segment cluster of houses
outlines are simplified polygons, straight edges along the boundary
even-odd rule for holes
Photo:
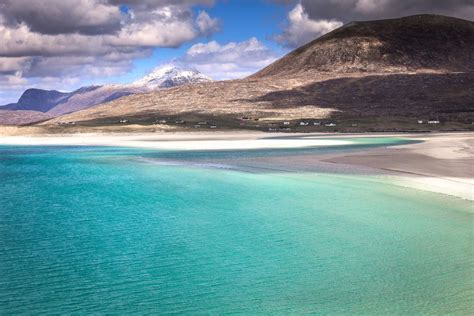
[[[266,125],[268,127],[268,131],[291,131],[294,126],[294,128],[301,127],[317,126],[326,127],[335,127],[338,125],[334,122],[330,122],[312,121],[301,120],[296,122],[292,121],[281,121],[262,125],[260,124],[252,126],[257,128],[262,127]],[[153,122],[154,125],[161,124],[177,124],[181,125],[184,124],[189,123],[190,127],[197,129],[204,128],[215,129],[219,126],[210,123],[206,121],[200,121],[196,123],[188,122],[182,119],[166,120],[168,119],[160,119]],[[261,120],[258,118],[246,116],[239,117],[241,127],[242,126],[247,124],[245,122],[253,121],[257,122]],[[119,122],[123,124],[130,122],[126,119],[121,119]],[[428,121],[429,124],[435,124],[439,123],[439,121]],[[351,124],[352,127],[357,127],[357,124]],[[74,124],[74,122],[67,122],[66,124]],[[420,124],[424,121],[418,121]]]
[[[333,127],[337,126],[337,124],[333,122],[324,123],[317,121],[312,122],[306,121],[300,121],[298,125],[301,126],[320,126]],[[284,123],[282,124],[287,126],[292,124],[286,120]]]
[[[165,119],[161,119],[154,122],[155,126],[157,124],[170,124],[170,123],[174,124],[178,124],[180,125],[188,123],[186,121],[181,119],[177,119],[173,121],[170,121],[170,122]],[[209,122],[205,121],[201,121],[191,126],[194,128],[205,128],[207,127],[211,129],[216,129],[217,127],[217,125],[211,124]]]
[[[198,124],[193,125],[193,128],[200,128],[207,127],[211,129],[216,129],[218,125],[210,124],[206,121],[202,121],[200,122],[196,123]]]
[[[440,121],[438,120],[429,120],[427,121],[426,122],[428,124],[440,124]],[[424,124],[425,122],[425,121],[421,120],[418,120],[418,124]]]
[[[57,122],[56,125],[74,125],[77,123],[73,121],[68,121],[70,122]]]
[[[292,122],[288,121],[284,121],[279,123],[279,126],[275,126],[277,125],[275,124],[270,124],[270,126],[267,131],[276,131],[279,129],[276,127],[279,127],[280,132],[281,131],[291,131],[291,126],[294,125],[302,127],[313,126],[318,126],[333,127],[337,126],[337,124],[333,122],[321,123],[323,122],[315,121],[312,122],[308,121],[301,121],[293,124]],[[352,126],[357,126],[357,124],[352,124]]]

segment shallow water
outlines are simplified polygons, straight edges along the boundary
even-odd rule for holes
[[[0,313],[188,313],[322,313],[403,314],[439,313],[467,314],[473,309],[474,269],[472,204],[461,199],[374,182],[370,176],[339,175],[324,173],[250,173],[220,169],[204,169],[193,166],[144,164],[142,158],[204,160],[209,157],[230,158],[252,155],[276,155],[312,151],[349,150],[340,148],[223,152],[161,152],[132,149],[80,147],[0,147]],[[385,144],[364,140],[356,146],[376,146]],[[387,138],[386,144],[397,142]]]

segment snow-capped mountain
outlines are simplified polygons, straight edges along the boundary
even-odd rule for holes
[[[133,83],[134,86],[145,87],[149,89],[166,88],[178,86],[186,84],[198,83],[212,81],[211,78],[204,75],[198,71],[193,69],[184,69],[174,66],[164,66],[155,70],[146,76],[139,80]]]
[[[155,89],[166,88],[182,85],[212,81],[212,79],[195,70],[189,69],[184,69],[173,66],[166,66],[161,68],[156,69],[151,73],[139,80],[131,84],[111,84],[100,86],[91,86],[83,87],[71,92],[61,92],[54,90],[30,89],[26,90],[17,102],[0,107],[0,123],[7,124],[22,124],[40,120],[82,110],[99,104],[109,102],[124,96],[141,93],[148,92]],[[22,110],[21,115],[13,115],[11,112]],[[25,119],[21,120],[16,118],[25,116]]]

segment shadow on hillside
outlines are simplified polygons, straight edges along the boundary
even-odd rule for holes
[[[312,105],[323,108],[332,108],[338,110],[340,114],[345,114],[363,116],[375,116],[388,115],[401,116],[422,115],[450,115],[474,117],[474,73],[456,73],[454,74],[413,74],[369,75],[357,78],[345,78],[333,79],[314,83],[292,89],[272,92],[259,97],[238,100],[248,102],[270,102],[269,106],[277,109]]]

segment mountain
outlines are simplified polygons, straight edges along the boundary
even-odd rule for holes
[[[144,91],[133,87],[114,85],[108,85],[106,86],[91,86],[83,87],[71,92],[61,92],[54,90],[28,89],[22,94],[17,103],[12,103],[0,108],[3,110],[25,110],[46,113],[51,117],[73,112],[79,110],[98,104],[111,101],[120,97]]]
[[[103,103],[107,103],[119,98],[139,93],[149,92],[155,89],[166,88],[187,84],[211,81],[210,77],[207,77],[195,70],[188,70],[175,67],[164,67],[158,69],[141,79],[132,84],[120,85],[89,86],[80,88],[71,92],[60,92],[55,90],[27,89],[22,95],[17,103],[12,103],[0,108],[0,121],[4,124],[17,124],[18,122],[27,123],[33,122],[36,117],[38,121],[81,110]],[[18,114],[10,111],[26,110],[31,111],[23,113],[26,120],[18,120]],[[46,113],[46,115],[40,115],[35,112]],[[10,121],[7,116],[10,116]]]
[[[56,116],[81,110],[95,105],[112,101],[121,97],[143,92],[145,90],[134,87],[123,85],[106,85],[102,86],[84,87],[70,93],[67,99],[58,104],[47,112],[49,115]]]
[[[425,71],[474,72],[474,22],[445,16],[431,15],[417,15],[402,18],[385,20],[360,22],[352,22],[325,35],[297,49],[281,59],[253,75],[253,79],[269,76],[287,76],[310,71],[340,73],[364,72],[385,73],[416,72]]]
[[[192,69],[188,70],[173,66],[166,66],[157,69],[148,75],[141,79],[133,83],[132,85],[140,87],[145,87],[149,89],[168,88],[182,85],[187,84],[192,84],[212,81],[212,79],[204,75],[198,71]]]
[[[70,95],[70,93],[65,93],[54,90],[31,89],[27,89],[20,97],[17,103],[8,104],[0,109],[9,110],[30,110],[42,112],[46,112],[53,108],[58,104],[65,101]]]
[[[153,125],[159,120],[166,119],[168,124],[180,129],[192,128],[200,121],[211,122],[220,128],[305,131],[323,132],[342,131],[361,132],[370,131],[473,130],[474,114],[474,22],[441,16],[421,15],[404,18],[379,21],[352,22],[298,49],[246,79],[199,83],[128,96],[48,121],[41,124],[49,126],[66,121],[75,121],[74,130],[88,129],[93,126],[115,126],[119,129],[124,119],[131,124],[149,125],[151,130],[161,127]],[[300,121],[316,122],[321,124],[299,125]],[[426,124],[427,120],[438,122],[434,124]]]

